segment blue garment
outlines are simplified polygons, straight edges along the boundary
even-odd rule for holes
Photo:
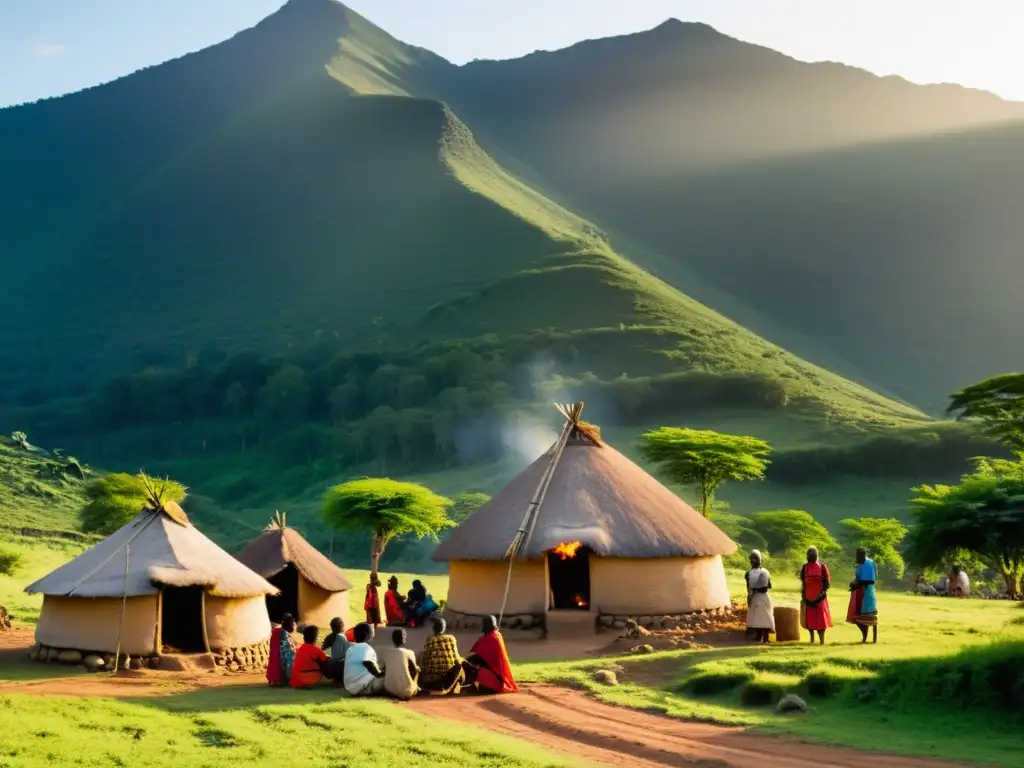
[[[869,614],[876,613],[878,609],[877,604],[875,588],[875,583],[863,584],[863,598],[861,606],[861,614]],[[859,582],[875,582],[877,573],[873,560],[867,558],[863,564],[858,565],[855,574],[855,579]]]

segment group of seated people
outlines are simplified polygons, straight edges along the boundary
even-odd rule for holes
[[[388,626],[402,626],[413,627],[422,626],[439,608],[420,580],[413,580],[411,588],[404,599],[399,591],[399,583],[397,577],[393,576],[388,580],[388,589],[385,594],[385,610],[386,622]],[[371,585],[375,579],[375,575],[371,575]]]
[[[310,624],[301,628],[302,644],[296,647],[291,635],[297,630],[294,616],[286,614],[271,634],[269,663],[266,677],[271,685],[311,688],[326,678],[343,687],[352,696],[388,695],[401,700],[408,700],[420,693],[439,695],[460,693],[463,688],[471,688],[483,693],[510,693],[518,691],[504,642],[494,617],[484,617],[482,631],[466,659],[460,656],[455,636],[446,634],[446,621],[440,617],[432,619],[432,636],[427,638],[419,665],[413,651],[406,647],[407,635],[404,627],[392,630],[392,645],[378,652],[370,643],[375,633],[372,624],[360,623],[346,632],[341,618],[331,620],[331,632],[318,646],[319,628]]]

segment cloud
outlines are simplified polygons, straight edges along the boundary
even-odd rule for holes
[[[48,43],[39,43],[32,46],[31,51],[33,57],[38,58],[51,58],[62,55],[66,51],[66,46],[62,44]]]

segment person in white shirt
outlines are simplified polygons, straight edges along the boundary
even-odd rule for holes
[[[394,647],[385,648],[380,651],[380,659],[385,673],[384,686],[387,694],[399,700],[408,700],[414,697],[418,692],[418,682],[419,668],[416,663],[415,654],[406,647],[407,635],[404,629],[399,628],[393,631],[392,636]]]
[[[950,576],[948,592],[949,596],[958,597],[970,597],[970,582],[969,578],[959,565],[954,565]]]
[[[351,696],[371,696],[384,692],[385,672],[379,667],[377,653],[369,643],[374,634],[373,627],[365,623],[355,626],[354,633],[355,642],[348,647],[344,660],[343,686]]]

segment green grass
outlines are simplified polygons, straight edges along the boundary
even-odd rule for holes
[[[824,647],[803,642],[702,651],[660,653],[638,659],[616,659],[625,667],[624,684],[609,689],[592,681],[593,671],[607,666],[611,661],[523,664],[516,669],[522,680],[568,681],[611,703],[686,718],[746,726],[767,733],[787,733],[809,740],[1005,765],[1017,765],[1019,713],[1001,710],[988,682],[1002,663],[1019,672],[1024,651],[1024,632],[1019,605],[1003,601],[951,600],[880,591],[879,645],[861,645],[859,630],[844,623],[847,593],[837,588],[831,602],[834,624]],[[773,707],[743,704],[756,694],[767,695],[773,703],[790,691],[804,697],[811,708],[806,716],[785,718],[774,715]],[[783,573],[773,573],[775,604],[798,606],[796,579]],[[629,683],[630,669],[657,664],[666,674],[661,687]],[[735,598],[742,599],[742,575],[729,573],[730,588]],[[974,686],[964,682],[966,669],[974,669]],[[885,733],[885,739],[865,738],[870,733]]]
[[[82,482],[71,478],[56,479],[46,470],[51,463],[46,457],[17,448],[0,438],[0,536],[6,536],[5,528],[35,528],[43,530],[73,531],[77,529],[76,515],[83,502]]]
[[[49,765],[79,765],[152,766],[156,768],[183,768],[187,766],[280,765],[298,762],[312,768],[332,768],[369,762],[374,765],[535,767],[573,764],[526,743],[494,736],[483,731],[419,716],[383,700],[357,700],[342,698],[336,690],[325,689],[299,694],[258,686],[204,691],[160,698],[120,701],[92,698],[67,699],[18,695],[0,696],[0,711],[6,727],[0,750],[0,767],[39,768]]]
[[[84,551],[88,544],[64,539],[15,536],[4,536],[3,548],[20,554],[23,558],[16,571],[10,575],[0,575],[0,605],[4,605],[13,617],[15,626],[36,624],[42,604],[42,595],[25,595],[24,588]]]

